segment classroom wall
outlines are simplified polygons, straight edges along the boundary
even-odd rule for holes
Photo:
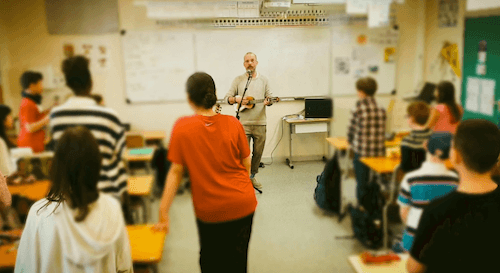
[[[123,70],[119,34],[84,36],[48,36],[43,0],[19,0],[17,1],[1,1],[0,10],[8,10],[2,24],[7,31],[8,58],[11,64],[7,72],[9,86],[5,90],[9,95],[7,102],[17,114],[20,97],[19,77],[24,70],[49,64],[60,74],[60,64],[63,59],[62,44],[66,41],[76,42],[81,41],[105,41],[113,50],[110,56],[110,70],[103,73],[93,73],[94,83],[94,92],[102,94],[108,106],[116,110],[125,122],[131,123],[134,130],[166,130],[168,136],[175,120],[180,116],[190,114],[191,111],[186,103],[136,104],[125,104]],[[396,60],[398,69],[396,86],[398,91],[394,113],[390,126],[394,129],[406,129],[406,122],[401,112],[407,106],[400,97],[414,89],[417,83],[422,80],[423,65],[412,65],[423,62],[423,55],[425,28],[425,8],[420,0],[407,0],[404,5],[396,5],[398,22],[400,29],[400,38]],[[283,131],[285,133],[274,155],[278,161],[288,156],[288,127],[281,128],[282,116],[299,112],[304,108],[303,102],[283,102],[268,109],[268,139],[264,155],[268,162],[272,151],[280,139]],[[307,159],[317,158],[324,153],[324,135],[316,135],[299,135],[294,138],[294,155]],[[351,109],[355,105],[356,96],[334,97],[335,121],[332,125],[332,135],[345,136]],[[126,29],[130,26],[136,24],[146,29],[151,28],[151,24],[144,24],[144,17],[125,13],[120,13],[121,26]],[[70,93],[67,88],[46,91],[44,104],[50,104],[53,97],[57,95],[63,98]],[[133,0],[119,0],[120,11],[133,9]],[[390,103],[391,96],[378,96],[379,103],[385,107]],[[227,105],[223,105],[223,113],[233,114]]]
[[[427,0],[426,5],[425,34],[425,80],[431,82],[438,83],[439,81],[446,80],[453,82],[457,91],[457,99],[460,99],[462,78],[455,75],[447,62],[441,63],[441,52],[444,42],[447,41],[458,45],[460,65],[460,69],[462,69],[463,61],[463,46],[464,24],[466,17],[500,16],[500,9],[493,9],[470,12],[466,11],[466,0],[459,0],[459,6],[458,23],[456,27],[452,27],[440,28],[438,24],[439,5],[439,1]]]
[[[9,56],[7,35],[7,31],[5,19],[3,16],[0,16],[0,84],[3,90],[3,98],[5,103],[11,101],[9,89],[9,81],[7,75],[8,75],[9,61]],[[4,14],[3,10],[0,9],[0,14]]]

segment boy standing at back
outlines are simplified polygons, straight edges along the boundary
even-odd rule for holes
[[[370,169],[359,160],[363,157],[380,157],[385,156],[385,138],[386,116],[385,110],[378,105],[374,98],[377,88],[377,83],[372,77],[360,78],[356,83],[357,92],[359,100],[357,101],[356,106],[353,110],[348,133],[348,141],[355,154],[353,160],[357,183],[357,196],[358,202],[360,205],[365,194]]]
[[[433,200],[444,196],[457,189],[459,179],[457,174],[446,167],[446,161],[449,157],[450,147],[451,147],[452,135],[448,133],[435,133],[430,138],[426,145],[427,151],[427,159],[418,170],[408,173],[403,179],[398,199],[398,203],[400,206],[400,217],[406,225],[401,244],[397,243],[392,249],[397,252],[408,251],[412,248],[415,232],[417,231],[420,218],[425,207]]]
[[[410,135],[404,138],[401,144],[401,170],[406,173],[419,169],[426,158],[426,151],[424,147],[424,142],[427,141],[432,134],[432,130],[425,127],[430,115],[430,109],[427,103],[419,101],[410,104],[407,109],[407,120],[411,130]]]
[[[463,121],[458,127],[454,139],[450,155],[450,159],[460,176],[459,186],[456,191],[428,205],[422,215],[407,265],[408,271],[412,273],[419,272],[497,272],[500,241],[500,190],[498,186],[491,178],[491,174],[497,163],[500,153],[500,131],[493,122],[480,119]]]

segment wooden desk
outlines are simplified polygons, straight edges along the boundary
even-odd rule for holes
[[[331,138],[326,138],[327,142],[336,149],[340,150],[341,151],[347,150],[349,148],[349,144],[346,137],[333,137]]]
[[[0,269],[4,269],[13,268],[15,267],[16,258],[17,254],[17,247],[13,244],[9,244],[1,246],[0,247]],[[13,250],[11,251],[9,253],[9,250]]]
[[[127,226],[131,249],[133,263],[152,265],[154,265],[161,261],[166,233],[162,232],[155,232],[151,231],[151,225],[135,225],[131,226]],[[14,268],[17,254],[17,248],[13,248],[14,244],[7,244],[9,245],[0,246],[0,269]],[[13,251],[9,252],[7,251],[13,249]]]
[[[37,201],[46,197],[51,187],[51,181],[38,181],[31,184],[13,185],[9,185],[8,188],[12,195],[19,195],[27,198],[33,201]]]
[[[396,137],[405,138],[403,137],[408,136],[411,132],[411,130],[402,130],[400,132],[399,130],[396,134]]]
[[[377,157],[376,157],[364,157],[366,158],[361,158],[360,161],[374,171],[380,174],[388,174],[393,172],[396,167],[400,164],[401,160],[400,158]]]
[[[403,138],[401,137],[396,137],[392,140],[388,141],[385,142],[385,146],[388,148],[399,146],[400,146]]]
[[[153,147],[145,147],[143,148],[138,148],[141,149],[150,149],[152,150],[151,153],[146,154],[136,155],[130,154],[130,151],[135,150],[137,149],[127,149],[124,156],[126,161],[131,162],[150,162],[152,159],[154,154],[155,148]]]
[[[133,263],[151,264],[155,264],[161,261],[165,239],[166,233],[162,232],[153,232],[151,229],[152,225],[135,225],[131,226],[127,226],[128,233],[131,246],[132,256]]]
[[[151,194],[152,188],[154,181],[154,177],[152,176],[133,176],[128,178],[128,193],[132,196],[148,196]]]
[[[349,257],[348,259],[351,265],[357,273],[403,273],[407,272],[406,267],[406,263],[409,257],[409,254],[401,254],[398,256],[402,259],[399,261],[384,264],[368,265],[364,264],[361,259],[359,255],[354,255]]]
[[[0,231],[0,236],[4,236],[8,237],[12,236],[13,237],[21,237],[23,230],[21,229],[13,229],[15,230],[4,231]]]
[[[145,141],[148,142],[153,142],[160,141],[164,140],[167,136],[168,135],[164,132],[166,131],[135,131],[137,132],[131,131],[133,132],[127,132],[126,135],[134,135],[139,134],[143,136]]]
[[[366,157],[360,159],[363,163],[371,169],[380,174],[388,174],[393,172],[396,167],[400,164],[401,160],[401,158],[376,157]],[[453,166],[449,160],[447,160],[446,165],[448,169],[453,169]]]
[[[166,132],[164,131],[144,131],[142,132],[141,132],[145,138],[146,141],[160,141],[165,139],[166,137]]]
[[[328,143],[337,149],[341,150],[345,150],[349,148],[349,144],[346,137],[331,137],[333,138],[328,138],[326,139]],[[393,140],[385,142],[385,146],[388,148],[398,146],[400,145],[402,141],[402,137],[397,137],[393,139]]]
[[[292,169],[294,168],[293,161],[293,153],[292,149],[293,145],[292,136],[293,134],[310,133],[326,133],[328,137],[330,134],[330,124],[332,120],[331,118],[295,119],[284,119],[285,122],[288,123],[290,129],[289,132],[289,158],[285,159],[290,168]],[[326,159],[325,155],[322,159]],[[321,123],[325,124],[323,127]]]
[[[139,202],[141,209],[143,213],[143,223],[147,223],[150,207],[151,209],[151,203],[150,199],[154,181],[154,176],[133,176],[128,179],[128,192],[131,197],[135,201]]]

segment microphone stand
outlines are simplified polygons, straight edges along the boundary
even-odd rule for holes
[[[252,78],[253,73],[248,73],[249,75],[243,94],[241,98],[241,100],[239,104],[238,105],[236,116],[237,119],[240,120],[240,111],[243,100],[246,94],[247,90]],[[254,189],[258,191],[261,195],[262,193],[262,191],[258,189],[254,186]]]
[[[249,73],[249,77],[248,77],[246,85],[242,96],[241,99],[240,103],[238,105],[236,116],[237,119],[240,120],[240,111],[244,97],[245,97],[247,90],[252,78],[252,74],[254,73]]]

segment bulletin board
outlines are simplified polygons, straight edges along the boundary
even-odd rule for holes
[[[500,99],[500,17],[467,18],[465,22],[464,43],[462,95],[462,104],[464,108],[464,114],[463,119],[486,119],[498,123],[500,115],[498,107],[495,102]]]
[[[355,83],[359,78],[369,76],[376,80],[378,85],[377,94],[389,94],[395,89],[396,77],[396,69],[395,58],[397,53],[396,48],[399,36],[397,30],[388,27],[382,28],[374,28],[370,29],[365,25],[355,25],[351,26],[336,26],[332,27],[332,69],[330,77],[332,78],[332,95],[356,95]]]

